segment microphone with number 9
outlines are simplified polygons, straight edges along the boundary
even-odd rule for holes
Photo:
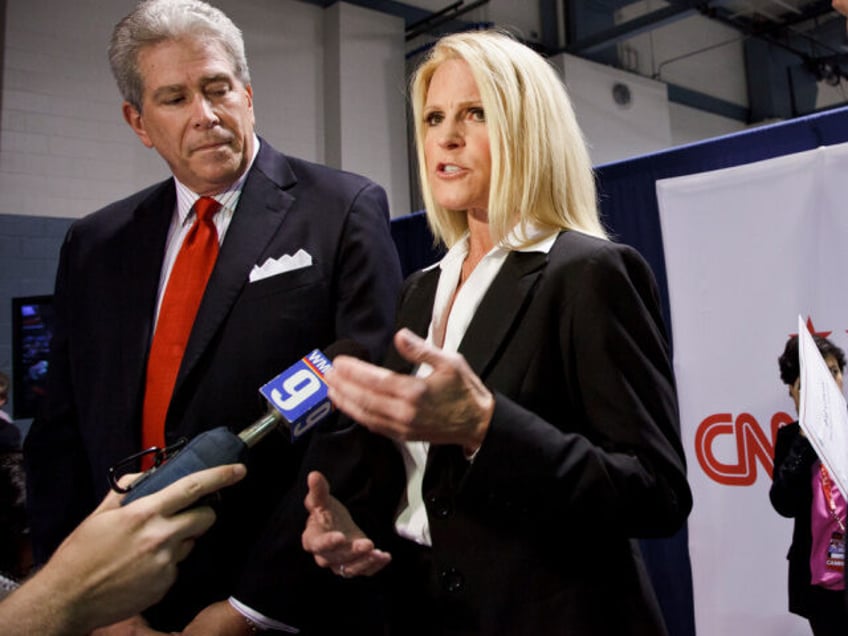
[[[292,443],[296,441],[335,410],[327,396],[327,386],[323,378],[325,371],[332,366],[330,360],[341,354],[367,359],[367,350],[351,340],[341,340],[327,347],[325,355],[317,348],[261,387],[260,391],[271,407],[267,414],[237,434],[223,426],[201,433],[162,465],[149,469],[130,485],[122,505],[158,491],[186,475],[214,466],[243,462],[248,450],[281,424],[288,427]]]

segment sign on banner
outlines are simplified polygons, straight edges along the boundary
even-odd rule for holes
[[[788,613],[787,560],[793,521],[779,516],[769,502],[775,434],[779,427],[799,419],[793,403],[780,379],[777,361],[789,336],[798,332],[797,317],[802,314],[806,327],[848,350],[848,294],[844,294],[844,247],[848,232],[848,200],[843,185],[848,174],[848,143],[718,171],[659,181],[657,187],[669,288],[675,369],[680,399],[681,425],[694,501],[689,527],[697,635],[704,636],[807,636],[811,631],[805,619]]]
[[[842,493],[848,493],[848,411],[844,397],[824,359],[819,351],[811,334],[805,329],[803,319],[799,316],[800,339],[799,343],[801,391],[799,423],[814,449]]]

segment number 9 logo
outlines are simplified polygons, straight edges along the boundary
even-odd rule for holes
[[[319,390],[321,386],[320,380],[310,371],[306,369],[300,369],[284,380],[282,384],[282,389],[290,396],[285,398],[279,389],[275,388],[271,391],[271,397],[276,406],[283,411],[290,411],[296,408]]]

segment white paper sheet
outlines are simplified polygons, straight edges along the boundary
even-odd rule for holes
[[[834,479],[841,493],[848,493],[848,409],[845,398],[820,353],[802,317],[799,315],[798,324],[801,387],[800,392],[800,425],[817,454]]]

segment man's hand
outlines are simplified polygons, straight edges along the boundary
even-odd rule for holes
[[[202,610],[182,632],[180,636],[249,636],[254,633],[244,616],[240,613],[227,601],[222,601],[209,606]]]
[[[167,634],[153,629],[149,627],[144,619],[139,614],[130,618],[108,626],[96,629],[91,632],[91,636],[167,636]]]
[[[57,608],[68,631],[88,632],[96,627],[115,624],[116,633],[131,634],[157,633],[148,629],[140,617],[124,620],[160,600],[177,577],[177,564],[189,554],[196,539],[214,523],[216,513],[207,506],[188,508],[202,497],[239,481],[247,473],[243,465],[228,465],[205,470],[187,476],[158,492],[137,500],[124,507],[120,506],[121,495],[109,493],[97,509],[72,532],[32,582],[38,586],[34,591],[49,596],[49,606]]]

